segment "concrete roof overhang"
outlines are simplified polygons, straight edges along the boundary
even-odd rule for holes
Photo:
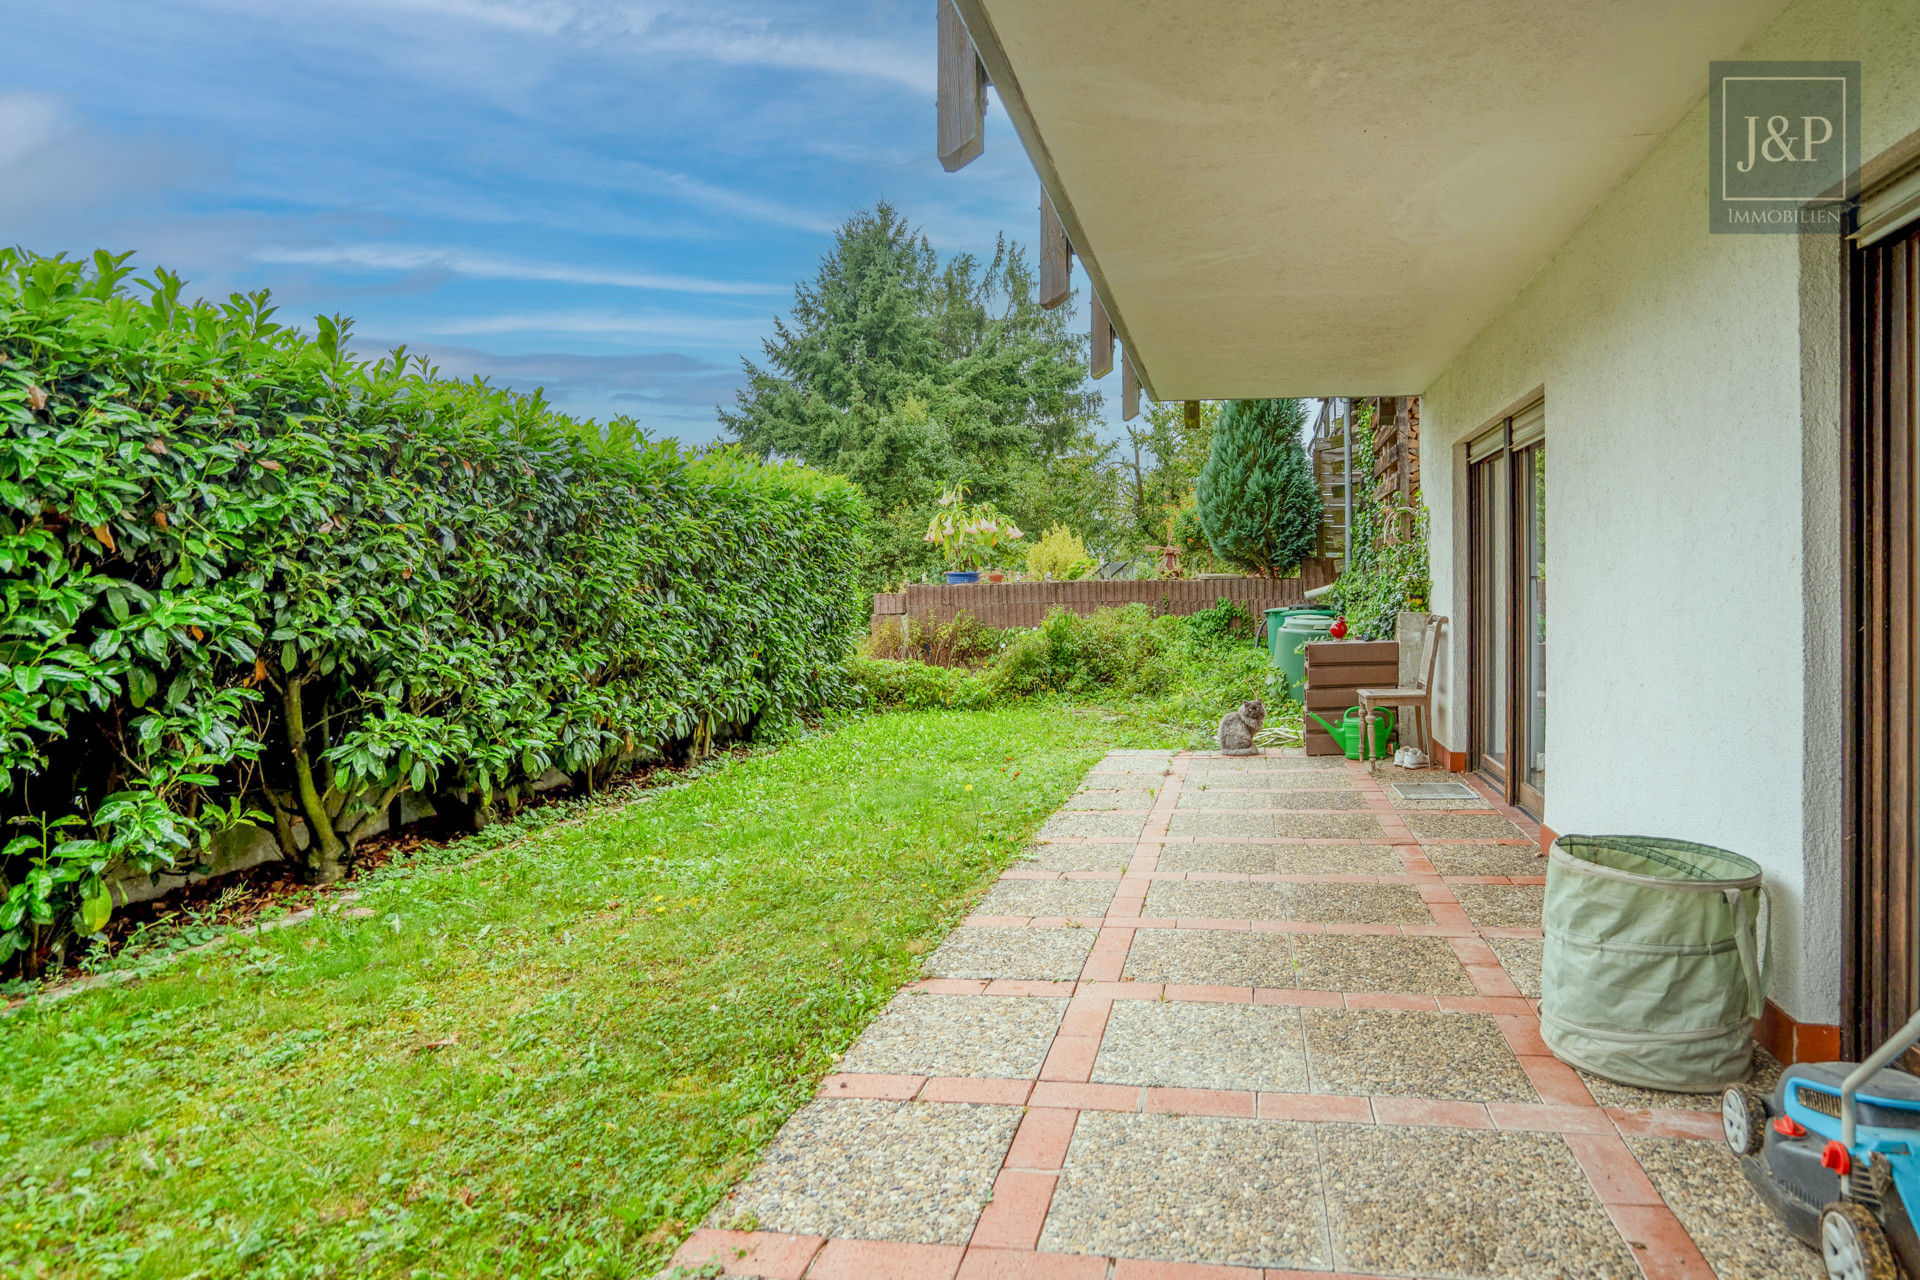
[[[1418,393],[1469,342],[1706,89],[1709,61],[1732,58],[1782,9],[1785,0],[1129,0],[956,0],[982,59],[1147,390],[1158,399]],[[1705,232],[1706,155],[1700,157]]]

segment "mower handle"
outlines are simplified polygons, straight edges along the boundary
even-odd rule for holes
[[[1916,1012],[1898,1031],[1846,1076],[1842,1082],[1840,1103],[1841,1143],[1851,1158],[1855,1133],[1855,1094],[1875,1074],[1920,1039],[1920,1012]],[[1850,1194],[1850,1175],[1842,1175],[1843,1191]]]

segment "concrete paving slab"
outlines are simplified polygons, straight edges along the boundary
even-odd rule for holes
[[[1618,1083],[1584,1071],[1578,1071],[1580,1076],[1599,1106],[1620,1108],[1719,1112],[1724,1091],[1719,1089],[1698,1093],[1678,1092],[1649,1089]],[[1770,1094],[1783,1069],[1782,1064],[1757,1043],[1754,1047],[1753,1070],[1748,1082],[1764,1094]]]
[[[1118,880],[1067,880],[1063,881],[1001,880],[993,886],[974,909],[975,914],[994,916],[1058,917],[1096,919],[1104,916],[1118,886]]]
[[[1183,791],[1178,800],[1179,810],[1248,810],[1271,811],[1300,810],[1361,810],[1367,807],[1364,797],[1357,790],[1319,791],[1243,791],[1210,789],[1198,791]]]
[[[1399,876],[1405,874],[1405,866],[1389,845],[1341,844],[1231,844],[1200,842],[1176,842],[1162,846],[1157,869],[1164,871],[1207,871],[1246,874]]]
[[[1471,839],[1484,840],[1525,838],[1525,834],[1517,825],[1497,814],[1444,813],[1409,811],[1402,816],[1410,831],[1419,839]]]
[[[1130,863],[1137,849],[1136,844],[1119,842],[1095,843],[1065,843],[1042,840],[1035,843],[1027,855],[1014,864],[1013,869],[1063,871],[1123,871]]]
[[[1042,826],[1038,834],[1041,838],[1054,837],[1079,837],[1103,839],[1137,839],[1144,828],[1147,818],[1147,814],[1101,813],[1057,813]]]
[[[1456,884],[1450,887],[1456,899],[1476,928],[1527,926],[1540,927],[1545,887],[1533,885]]]
[[[1454,1101],[1538,1103],[1541,1099],[1491,1015],[1362,1009],[1306,1009],[1302,1014],[1314,1092]]]
[[[1470,1280],[1639,1280],[1640,1270],[1563,1140],[1550,1134],[1389,1126],[1325,1125],[1317,1127],[1337,1267],[1344,1271]]]
[[[1068,798],[1061,808],[1061,812],[1092,812],[1122,810],[1148,810],[1154,806],[1156,792],[1141,788],[1122,789],[1110,788],[1082,788]]]
[[[1066,999],[953,995],[907,992],[896,996],[841,1060],[838,1070],[849,1073],[1032,1079],[1038,1075],[1067,1004]]]
[[[1245,814],[1202,812],[1178,810],[1171,817],[1168,829],[1170,835],[1176,837],[1241,837],[1272,838],[1277,835],[1274,817],[1264,814]]]
[[[1545,876],[1547,863],[1532,845],[1481,844],[1477,845],[1435,845],[1427,847],[1426,854],[1438,873],[1445,876]]]
[[[1386,835],[1378,819],[1368,813],[1328,814],[1279,813],[1274,818],[1276,833],[1279,837],[1296,838],[1357,840],[1381,840]]]
[[[929,977],[962,979],[1068,981],[1077,979],[1099,932],[1094,928],[961,928],[956,928],[924,962],[924,971]]]
[[[1487,938],[1486,942],[1523,996],[1538,999],[1541,994],[1541,971],[1544,940],[1533,938]]]
[[[827,1239],[816,1271],[903,1274],[929,1259],[950,1276],[969,1238],[993,1274],[1093,1275],[1113,1256],[1127,1277],[1212,1275],[1212,1267],[1322,1269],[1437,1280],[1633,1280],[1639,1257],[1665,1280],[1668,1255],[1630,1253],[1620,1235],[1658,1226],[1604,1210],[1568,1144],[1606,1140],[1622,1176],[1652,1197],[1603,1112],[1588,1106],[1571,1070],[1532,1058],[1537,1086],[1492,1014],[1524,1012],[1518,1000],[1483,1000],[1449,939],[1342,928],[1434,924],[1418,885],[1407,884],[1152,880],[1143,917],[1206,924],[1249,921],[1332,929],[966,927],[953,931],[922,967],[954,988],[1097,978],[1080,996],[901,993],[839,1064],[841,1095],[813,1102],[788,1121],[758,1171],[709,1216],[710,1226]],[[1335,758],[1190,756],[1176,777],[1171,752],[1113,752],[1088,776],[1019,866],[1024,870],[1116,872],[1137,862],[1147,806],[1179,787],[1171,841],[1157,845],[1161,872],[1401,877],[1406,867],[1363,798],[1377,782],[1448,780],[1437,771],[1357,773]],[[1724,1279],[1803,1274],[1742,1218],[1744,1187],[1710,1144],[1634,1138],[1634,1152]],[[1441,876],[1542,875],[1542,863],[1499,814],[1402,809]],[[1005,880],[976,908],[982,915],[1094,919],[1109,909],[1118,880]],[[1450,887],[1477,927],[1538,926],[1539,887],[1459,884]],[[1662,1126],[1656,1116],[1717,1106],[1714,1096],[1657,1093],[1582,1077],[1601,1106],[1661,1109],[1633,1133],[1691,1133],[1702,1117]],[[1539,939],[1485,938],[1519,990],[1539,991]],[[1044,1069],[1027,1117],[1052,1139],[1000,1173],[1027,1089]],[[1436,997],[1487,1013],[1427,1010]],[[904,1101],[932,1076],[923,1102]],[[1277,843],[1284,836],[1345,843]]]
[[[1451,945],[1444,938],[1326,934],[1289,935],[1296,969],[1294,987],[1343,992],[1388,992],[1457,995],[1474,995],[1477,989]]]
[[[1185,1263],[1323,1269],[1329,1264],[1323,1202],[1311,1125],[1168,1115],[1082,1112],[1039,1244],[1040,1250]]]
[[[1305,1093],[1308,1083],[1297,1008],[1246,1004],[1143,1001],[1117,1001],[1112,1008],[1091,1077],[1093,1082],[1204,1089]]]
[[[1355,791],[1364,786],[1364,778],[1345,770],[1284,768],[1250,772],[1215,772],[1196,777],[1190,773],[1183,786],[1183,794],[1219,789],[1259,792],[1275,792],[1325,790]]]
[[[1782,1226],[1740,1174],[1737,1157],[1722,1145],[1653,1138],[1628,1138],[1626,1144],[1715,1271],[1718,1280],[1824,1280],[1826,1271],[1816,1250],[1799,1242]]]
[[[1202,986],[1293,987],[1298,983],[1287,934],[1221,930],[1145,929],[1136,931],[1126,960],[1125,977],[1134,981]]]
[[[1385,924],[1432,924],[1433,918],[1415,887],[1409,885],[1172,881],[1154,881],[1148,893],[1144,915],[1150,918],[1184,918]]]
[[[1221,757],[1217,754],[1196,753],[1189,767],[1189,777],[1222,774],[1280,775],[1310,771],[1333,772],[1348,772],[1344,758],[1295,756],[1246,758]]]
[[[799,1110],[782,1128],[758,1169],[714,1210],[710,1225],[819,1236],[954,1245],[965,1244],[984,1203],[990,1199],[994,1180],[1020,1120],[1021,1107],[858,1100],[818,1100]]]

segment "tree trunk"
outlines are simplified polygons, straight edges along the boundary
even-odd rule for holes
[[[302,699],[303,681],[289,675],[284,700],[288,739],[296,776],[296,795],[308,824],[310,837],[304,860],[308,880],[319,883],[332,883],[344,878],[346,848],[335,829],[332,817],[315,783],[309,754]]]

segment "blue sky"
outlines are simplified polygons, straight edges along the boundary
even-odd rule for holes
[[[584,416],[636,415],[650,431],[700,443],[716,436],[715,403],[731,403],[740,370],[849,212],[885,196],[907,213],[942,251],[990,252],[998,230],[1032,243],[1038,184],[1003,113],[991,106],[987,153],[956,175],[934,159],[934,18],[932,1],[633,3],[557,0],[10,0],[0,97],[0,239],[44,252],[137,249],[136,263],[182,271],[202,295],[271,286],[288,319],[341,311],[354,317],[362,351],[405,342],[459,375],[479,373],[524,389],[543,384],[559,407]]]

